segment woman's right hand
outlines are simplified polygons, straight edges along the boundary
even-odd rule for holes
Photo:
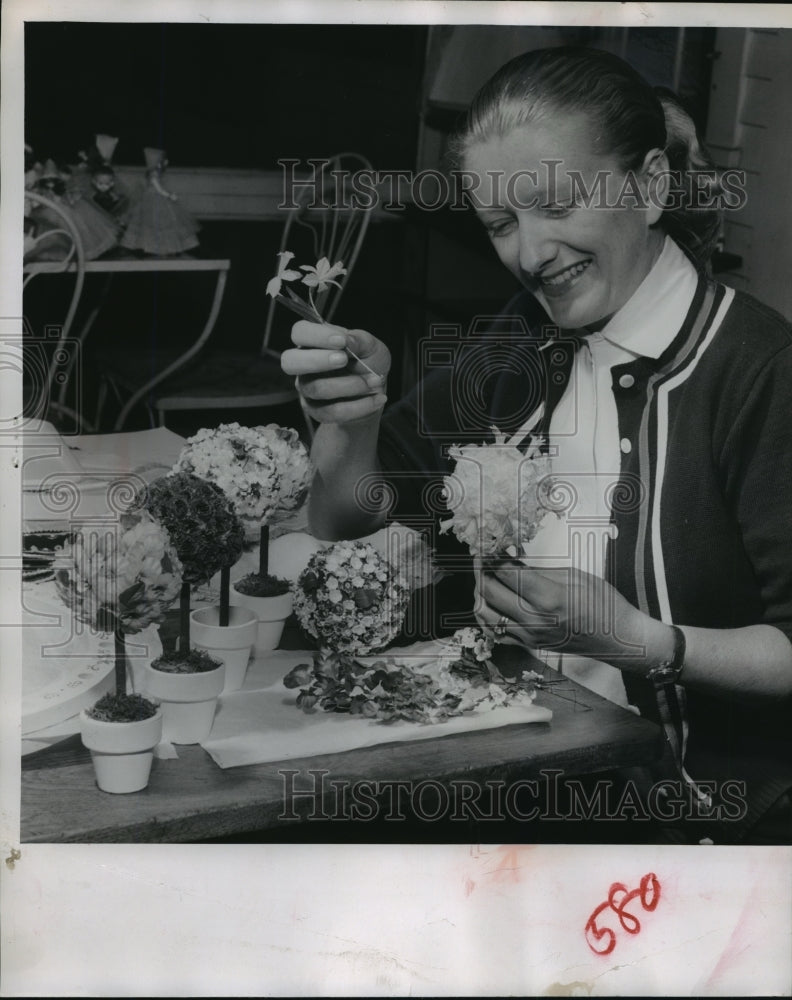
[[[382,410],[387,402],[386,383],[392,359],[386,345],[364,330],[350,330],[333,325],[299,321],[292,327],[292,340],[296,347],[282,352],[281,365],[284,372],[296,376],[296,386],[305,402],[308,413],[318,422],[342,424],[368,418]],[[361,361],[344,350],[347,346]]]

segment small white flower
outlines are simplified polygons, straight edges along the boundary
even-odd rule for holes
[[[309,287],[316,287],[320,292],[325,290],[330,283],[340,288],[340,284],[333,279],[347,273],[341,261],[331,265],[326,257],[322,257],[315,266],[309,265],[302,265],[301,270],[307,272],[303,278],[303,283]]]
[[[279,259],[277,274],[267,283],[266,294],[274,298],[280,293],[281,288],[283,281],[293,281],[302,277],[299,271],[287,269],[289,263],[295,255],[287,250],[276,254]]]

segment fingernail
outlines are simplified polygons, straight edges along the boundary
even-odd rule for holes
[[[333,347],[342,348],[346,346],[347,341],[345,336],[341,334],[334,334],[328,338],[328,342],[329,346]]]
[[[334,352],[330,354],[328,361],[332,365],[343,365],[347,363],[348,359],[346,353]]]
[[[345,340],[344,345],[355,351],[359,350],[359,346],[358,339],[354,334],[347,334]]]
[[[381,375],[375,374],[370,374],[365,376],[365,380],[367,385],[372,388],[381,386],[383,380]]]

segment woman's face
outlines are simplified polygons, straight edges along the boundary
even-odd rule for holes
[[[463,165],[481,184],[470,196],[502,262],[536,295],[553,321],[566,330],[601,324],[626,303],[648,273],[661,252],[664,236],[654,225],[663,212],[646,198],[651,165],[636,174],[641,190],[625,188],[626,177],[614,156],[597,152],[588,121],[582,114],[559,112],[469,148]],[[589,206],[581,205],[581,187],[596,193]]]

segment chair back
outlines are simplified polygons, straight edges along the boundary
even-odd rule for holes
[[[25,400],[28,413],[32,402],[36,414],[51,420],[55,414],[67,414],[83,429],[91,429],[82,416],[65,403],[77,360],[74,351],[64,350],[71,332],[84,286],[86,263],[84,247],[80,234],[66,206],[37,192],[26,190],[26,218],[34,227],[34,233],[26,234],[23,270],[23,290],[36,276],[61,273],[73,275],[74,279],[62,325],[47,324],[58,331],[57,337],[45,342],[49,357],[46,363],[46,375],[32,373],[32,389],[37,398]]]
[[[356,263],[370,222],[374,200],[367,206],[350,185],[350,176],[359,171],[372,171],[372,166],[366,158],[356,153],[341,153],[325,162],[302,187],[295,183],[294,207],[288,211],[278,252],[289,251],[296,253],[290,265],[291,269],[304,264],[314,264],[325,256],[331,264],[342,261],[346,269],[337,286],[328,284],[324,290],[314,293],[315,306],[326,322],[331,322]],[[271,342],[276,314],[290,311],[273,298],[269,304],[262,346],[262,355],[280,357],[280,351],[274,349]],[[293,288],[302,296],[306,286],[295,282]],[[276,261],[273,261],[270,276],[274,274]],[[292,322],[298,318],[290,312]]]

